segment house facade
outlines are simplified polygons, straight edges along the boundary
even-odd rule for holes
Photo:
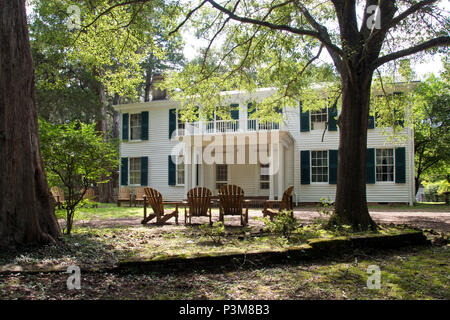
[[[222,120],[217,117],[213,120],[188,123],[181,122],[177,111],[180,107],[179,102],[168,99],[158,99],[143,103],[124,104],[113,106],[121,115],[120,174],[120,186],[136,187],[149,186],[160,191],[166,200],[184,200],[189,189],[198,186],[208,187],[216,196],[221,185],[228,184],[240,185],[248,197],[262,196],[272,199],[281,199],[284,190],[290,185],[294,186],[294,199],[295,203],[310,202],[319,202],[322,197],[334,200],[336,188],[339,134],[336,122],[337,111],[332,108],[314,112],[303,112],[301,104],[282,109],[283,121],[279,123],[264,123],[250,117],[254,109],[248,101],[257,103],[275,92],[273,88],[262,88],[253,93],[226,92],[226,104],[231,106],[231,120]],[[402,202],[412,204],[414,199],[414,150],[413,131],[404,127],[401,133],[407,137],[402,144],[392,144],[376,125],[372,117],[369,121],[367,148],[367,201],[378,203]]]

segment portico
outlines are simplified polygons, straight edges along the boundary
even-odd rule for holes
[[[184,182],[185,192],[196,186],[204,186],[210,189],[216,195],[221,185],[228,184],[236,184],[243,188],[246,196],[265,196],[270,199],[281,198],[286,187],[292,183],[294,154],[294,141],[288,132],[276,130],[262,133],[254,132],[226,134],[185,136],[179,140],[183,142]]]

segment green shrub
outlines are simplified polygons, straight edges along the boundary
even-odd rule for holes
[[[317,213],[318,211],[319,217],[313,219],[313,223],[318,225],[321,227],[326,227],[333,211],[334,209],[334,204],[332,200],[329,197],[326,199],[322,197],[319,204],[317,205],[316,209]]]
[[[39,131],[41,144],[41,151],[48,182],[51,187],[57,186],[63,189],[65,196],[65,200],[61,206],[66,212],[66,226],[64,230],[66,234],[70,234],[71,232],[76,211],[81,207],[88,205],[96,205],[92,201],[84,199],[85,191],[94,184],[106,183],[109,180],[106,178],[110,172],[117,170],[118,158],[117,150],[113,144],[109,142],[105,142],[103,138],[95,128],[95,124],[84,124],[76,121],[62,125],[49,124],[45,120],[39,119]]]
[[[444,179],[439,181],[433,182],[424,182],[423,184],[425,185],[424,194],[425,200],[429,202],[437,202],[444,201],[448,202],[448,198],[447,200],[446,195],[450,190],[450,184],[448,180]]]
[[[222,238],[225,234],[225,230],[223,222],[219,221],[212,224],[213,225],[205,224],[201,225],[199,228],[200,230],[204,235],[212,240],[214,244],[222,244],[221,240]]]
[[[272,222],[268,216],[259,220],[263,221],[268,230],[272,233],[284,237],[288,241],[290,241],[293,233],[297,230],[300,224],[292,215],[292,211],[283,210],[279,214],[275,215],[275,216]]]

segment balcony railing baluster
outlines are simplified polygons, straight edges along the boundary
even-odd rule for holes
[[[248,119],[244,120],[226,120],[204,121],[188,123],[185,123],[185,130],[177,130],[178,135],[187,135],[210,134],[221,133],[244,132],[261,131],[280,130],[280,125],[275,122],[260,122],[259,119]],[[245,122],[246,120],[248,125],[244,126]]]

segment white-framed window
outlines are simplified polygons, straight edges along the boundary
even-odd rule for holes
[[[225,164],[216,164],[216,189],[220,189],[224,184],[225,186],[228,182],[228,166]]]
[[[324,129],[325,124],[328,120],[328,112],[327,108],[323,108],[323,109],[316,111],[311,111],[311,130],[317,129],[322,130]]]
[[[394,149],[376,149],[376,182],[394,182]]]
[[[141,113],[137,113],[135,114],[130,114],[130,140],[141,140],[142,122],[142,118]]]
[[[327,121],[328,113],[327,108],[323,108],[323,109],[316,111],[311,111],[311,122],[325,122]]]
[[[130,158],[130,165],[129,163],[130,172],[129,177],[130,181],[130,185],[140,185],[141,183],[141,158]]]
[[[177,110],[176,114],[177,120],[177,136],[181,136],[184,135],[185,129],[185,122],[181,120],[181,116],[178,110]]]
[[[269,174],[269,164],[260,164],[260,189],[265,190],[269,189],[270,188],[270,184],[269,179],[270,179]]]
[[[179,155],[176,159],[176,176],[177,180],[176,184],[179,185],[184,185],[185,183],[185,174],[184,157],[183,155]]]
[[[311,175],[312,181],[313,183],[328,182],[328,151],[326,150],[323,150],[319,151],[311,151]]]

